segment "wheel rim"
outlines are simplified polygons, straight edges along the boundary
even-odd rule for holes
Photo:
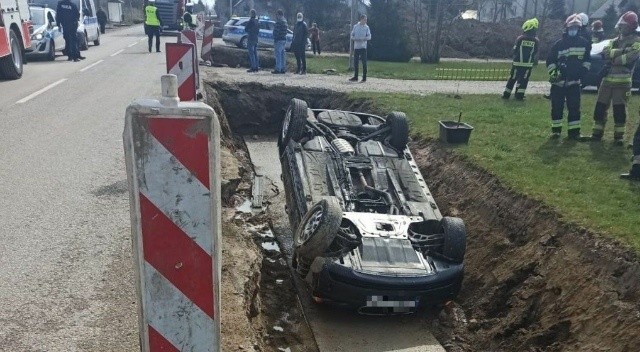
[[[290,106],[287,110],[283,123],[282,135],[282,139],[284,142],[288,142],[286,141],[285,140],[288,132],[288,128],[291,120],[291,109]]]
[[[300,238],[301,243],[303,243],[310,239],[312,235],[316,232],[320,225],[324,213],[322,209],[318,207],[314,212],[306,223]]]
[[[12,51],[12,56],[13,60],[16,70],[20,72],[22,68],[21,48],[18,42],[13,38],[12,39],[11,43]]]

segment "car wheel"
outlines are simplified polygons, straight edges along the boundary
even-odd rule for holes
[[[47,60],[50,61],[54,61],[55,59],[55,43],[52,39],[49,44],[49,49],[47,55]]]
[[[462,219],[454,217],[445,217],[441,220],[441,224],[444,234],[444,238],[443,255],[454,262],[459,264],[463,262],[466,249],[466,231],[464,223]]]
[[[336,236],[342,220],[342,209],[337,197],[326,197],[311,207],[303,217],[294,234],[294,248],[296,255],[298,266],[301,264],[306,267],[317,257],[323,255],[325,251],[330,245]]]
[[[405,114],[401,112],[391,112],[386,118],[386,122],[387,126],[391,128],[391,137],[389,141],[390,145],[395,148],[399,150],[404,150],[408,141],[409,133],[409,129],[408,122],[407,118]]]
[[[7,79],[18,79],[22,76],[23,72],[23,59],[24,61],[22,46],[18,36],[14,30],[9,30],[9,44],[11,48],[11,55],[5,56],[4,58],[0,58],[0,76]]]
[[[100,44],[100,33],[98,29],[97,34],[97,39],[93,41],[94,46],[99,46]]]
[[[88,41],[86,33],[82,34],[83,33],[79,34],[78,47],[80,51],[84,51],[88,50]]]
[[[247,49],[248,45],[247,44],[247,37],[243,37],[240,42],[239,44],[239,48],[240,47],[244,49]]]
[[[288,144],[290,140],[299,141],[304,133],[304,127],[306,122],[308,106],[306,102],[299,99],[293,98],[290,102],[289,106],[285,114],[281,134],[279,139],[280,141],[280,147],[284,148]]]

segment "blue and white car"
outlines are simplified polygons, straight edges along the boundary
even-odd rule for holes
[[[88,50],[88,43],[91,42],[96,46],[100,45],[100,32],[96,15],[97,10],[94,0],[71,0],[78,8],[80,12],[80,22],[77,30],[78,42],[78,46],[80,50]],[[29,0],[30,5],[35,5],[45,7],[56,10],[59,0]]]
[[[54,25],[56,12],[49,8],[32,6],[29,8],[31,16],[31,21],[33,25],[31,36],[31,48],[26,52],[27,57],[32,58],[36,57],[41,58],[45,58],[51,61],[55,60],[56,52],[64,50],[65,46],[65,41],[62,34],[57,25]]]
[[[237,17],[230,20],[225,24],[222,38],[225,43],[232,44],[242,48],[247,48],[247,34],[244,27],[250,17]],[[264,17],[260,17],[259,20],[259,40],[258,45],[261,47],[274,47],[273,32],[275,22]],[[287,32],[285,48],[288,51],[291,45],[293,37],[293,32],[287,28]],[[308,43],[308,47],[310,47],[310,42],[307,38]]]

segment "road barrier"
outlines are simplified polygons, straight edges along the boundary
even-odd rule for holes
[[[193,58],[195,54],[193,44],[170,43],[166,43],[165,51],[166,53],[166,59],[167,73],[172,74],[177,76],[178,86],[178,94],[181,101],[191,101],[196,100],[197,95],[196,82],[197,78],[193,62]]]
[[[459,80],[482,81],[506,81],[510,75],[510,69],[502,69],[495,68],[491,69],[451,68],[436,68],[434,80]]]
[[[192,44],[194,48],[193,65],[195,72],[196,85],[196,89],[200,88],[198,57],[197,46],[196,36],[196,32],[192,30],[183,30],[178,38],[178,43],[188,44]]]
[[[202,43],[201,58],[204,61],[208,61],[212,63],[213,61],[212,54],[213,32],[214,27],[212,21],[206,20],[204,26],[204,31]]]
[[[212,108],[200,102],[180,102],[177,96],[177,76],[166,75],[162,77],[163,96],[160,100],[144,99],[135,101],[127,107],[125,128],[123,136],[129,187],[133,247],[138,289],[140,342],[142,351],[148,352],[165,351],[197,351],[216,352],[220,350],[220,280],[221,275],[220,150],[220,130],[218,120]]]

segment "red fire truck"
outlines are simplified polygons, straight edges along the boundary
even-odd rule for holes
[[[0,79],[19,79],[22,75],[23,69],[25,48],[30,48],[31,44],[30,37],[30,16],[28,0],[0,0]]]

